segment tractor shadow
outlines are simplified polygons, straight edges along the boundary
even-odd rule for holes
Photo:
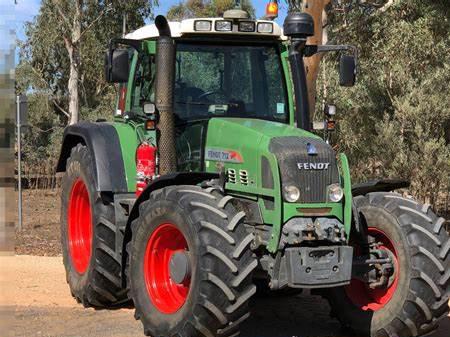
[[[344,330],[336,319],[329,316],[330,308],[326,300],[319,296],[304,294],[299,295],[283,296],[256,297],[251,304],[251,317],[242,325],[241,332],[241,337],[344,337],[352,336],[350,332]]]

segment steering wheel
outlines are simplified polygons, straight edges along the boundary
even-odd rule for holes
[[[219,91],[212,90],[210,91],[205,92],[197,97],[197,99],[201,100],[206,98],[211,95],[216,94],[223,94]]]

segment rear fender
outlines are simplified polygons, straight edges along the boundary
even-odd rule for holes
[[[128,192],[127,184],[119,137],[116,130],[113,125],[101,122],[82,122],[68,126],[65,130],[59,159],[57,165],[56,172],[65,172],[67,160],[70,157],[71,149],[79,143],[81,143],[87,146],[93,158],[96,176],[95,187],[96,191],[119,193]]]

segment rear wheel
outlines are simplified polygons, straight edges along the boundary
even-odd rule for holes
[[[383,337],[399,337],[420,336],[431,332],[437,328],[438,319],[444,316],[448,311],[447,303],[449,298],[450,262],[449,254],[450,240],[444,228],[444,219],[437,217],[427,205],[421,205],[412,200],[401,197],[398,193],[369,193],[366,197],[359,197],[355,200],[368,236],[376,249],[383,251],[391,258],[394,270],[385,286],[378,288],[371,288],[367,283],[354,279],[349,286],[329,290],[328,296],[334,315],[346,326],[352,328],[360,336]],[[355,252],[361,247],[356,245]]]
[[[116,252],[116,238],[114,208],[112,199],[107,196],[102,197],[95,189],[95,173],[93,165],[93,160],[86,146],[79,144],[72,150],[66,166],[66,171],[62,181],[61,240],[62,240],[63,256],[67,279],[73,296],[85,306],[104,307],[115,306],[127,300],[126,293],[122,288],[120,275],[121,269],[121,258]]]
[[[136,318],[142,321],[145,334],[151,336],[184,337],[213,336],[235,336],[239,334],[239,324],[249,316],[248,302],[257,290],[252,281],[253,270],[257,267],[257,262],[249,248],[254,236],[246,232],[243,222],[245,214],[237,211],[230,202],[232,198],[223,196],[211,189],[205,189],[195,186],[175,186],[156,191],[140,207],[140,216],[132,223],[132,240],[127,247],[129,259],[128,274],[131,293],[136,309]]]

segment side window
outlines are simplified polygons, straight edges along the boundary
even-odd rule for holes
[[[138,112],[142,112],[142,107],[145,102],[154,102],[155,88],[154,84],[155,80],[155,58],[153,55],[143,54],[138,60],[137,69],[135,73],[133,89],[131,99],[132,110]]]

